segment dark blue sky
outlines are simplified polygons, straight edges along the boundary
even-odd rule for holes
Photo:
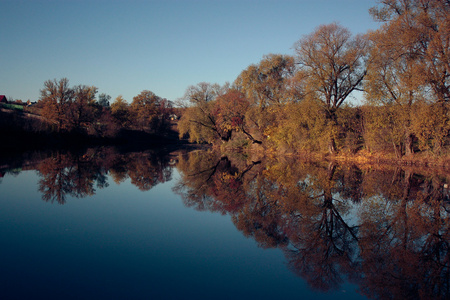
[[[365,0],[296,0],[162,0],[158,1],[78,0],[0,0],[0,10],[2,18],[0,29],[1,52],[0,59],[0,94],[24,100],[38,100],[44,81],[50,79],[67,77],[71,85],[84,84],[98,86],[99,92],[111,95],[114,100],[120,94],[128,101],[145,89],[150,90],[159,96],[174,100],[182,96],[187,87],[203,81],[222,84],[227,81],[233,82],[240,72],[251,64],[259,62],[264,55],[272,53],[293,54],[292,45],[304,35],[310,33],[318,26],[336,21],[348,28],[355,34],[379,27],[369,15],[368,9],[375,5],[377,1]]]

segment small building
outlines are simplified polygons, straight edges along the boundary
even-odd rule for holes
[[[36,101],[32,102],[29,100],[26,102],[26,105],[29,107],[35,105],[37,102]]]
[[[7,103],[8,102],[6,96],[4,95],[0,95],[0,103]]]

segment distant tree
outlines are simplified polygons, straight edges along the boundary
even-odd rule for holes
[[[280,104],[294,99],[289,99],[290,93],[287,92],[287,82],[294,74],[295,68],[294,59],[292,56],[277,54],[268,54],[262,59],[259,64],[251,65],[241,73],[235,81],[236,86],[247,98],[260,107],[264,108],[272,104]]]
[[[189,103],[187,108],[184,110],[183,115],[178,124],[179,133],[181,137],[188,135],[191,142],[204,142],[211,143],[217,140],[228,141],[231,136],[231,132],[228,131],[224,132],[219,126],[216,121],[216,117],[213,112],[216,98],[223,93],[228,88],[228,84],[222,87],[220,85],[202,82],[194,86],[189,86],[186,91],[184,96],[184,100]]]
[[[90,128],[91,129],[89,133],[96,136],[101,137],[115,137],[121,128],[120,124],[117,123],[112,114],[110,109],[103,108],[100,115],[96,116],[95,121]]]
[[[330,125],[328,150],[332,153],[336,152],[336,129],[337,124],[336,111],[353,91],[360,89],[363,80],[366,73],[365,60],[367,56],[368,44],[366,38],[363,36],[352,37],[349,30],[333,22],[332,24],[319,26],[313,33],[302,38],[295,45],[296,56],[305,85],[307,95],[320,102],[322,106]]]
[[[173,102],[165,98],[161,99],[157,108],[159,116],[158,118],[158,122],[155,129],[156,130],[162,133],[168,131],[170,126],[170,117],[174,112],[173,106]]]
[[[131,121],[129,105],[123,98],[120,94],[111,105],[111,112],[112,116],[117,123],[122,127],[126,127],[130,126]]]
[[[72,128],[79,131],[84,129],[90,124],[94,121],[95,111],[95,96],[97,92],[97,88],[93,86],[79,85],[73,88],[74,94],[73,100],[68,104],[67,116],[69,121],[72,125]]]
[[[42,110],[41,112],[42,116],[48,120],[57,124],[57,130],[59,131],[68,129],[69,125],[66,115],[68,107],[68,104],[72,102],[74,95],[74,90],[69,87],[69,81],[67,78],[63,78],[58,81],[56,79],[52,80],[47,80],[44,84],[44,89],[40,90],[41,94],[40,100],[42,103]]]
[[[252,125],[252,134],[257,140],[262,141],[264,137],[270,136],[271,128],[276,127],[281,117],[280,112],[281,106],[293,101],[298,101],[299,94],[294,91],[293,77],[295,73],[295,68],[294,59],[292,56],[277,54],[270,54],[265,56],[258,64],[254,64],[243,70],[234,82],[234,86],[241,92],[242,92],[251,104],[246,112],[247,125]]]
[[[224,92],[222,88],[219,84],[213,84],[205,82],[201,82],[196,85],[192,85],[187,88],[183,98],[186,102],[187,100],[191,105],[202,104],[210,102],[216,99],[216,97]]]
[[[213,114],[216,120],[217,128],[224,134],[222,135],[231,137],[232,132],[241,132],[250,140],[254,143],[260,144],[261,142],[253,137],[249,128],[248,122],[246,119],[246,114],[249,108],[250,104],[249,102],[242,93],[236,90],[231,90],[226,93],[218,97],[214,104],[213,110]]]
[[[130,106],[131,112],[132,110],[134,124],[142,130],[147,128],[155,130],[155,125],[158,121],[159,116],[158,111],[159,106],[162,99],[151,91],[145,90],[138,95],[134,97],[132,102]]]
[[[188,137],[190,142],[205,143],[212,143],[220,137],[218,130],[215,123],[215,120],[212,114],[212,103],[203,103],[202,105],[190,106],[184,109],[183,114],[178,123],[178,127],[180,138]]]

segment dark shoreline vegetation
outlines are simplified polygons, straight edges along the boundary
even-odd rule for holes
[[[80,85],[71,87],[67,78],[46,80],[39,101],[33,105],[26,105],[20,99],[3,105],[0,123],[2,144],[0,148],[10,151],[61,147],[72,148],[81,145],[116,145],[120,147],[150,147],[168,145],[206,144],[224,152],[235,150],[258,156],[291,156],[374,164],[416,165],[426,167],[450,167],[450,6],[447,1],[434,0],[420,1],[383,0],[370,10],[372,17],[381,24],[377,30],[354,36],[347,29],[336,23],[319,26],[314,32],[303,37],[294,44],[295,55],[271,54],[264,56],[259,63],[248,66],[233,82],[222,85],[203,82],[188,87],[183,98],[176,104],[145,89],[129,103],[119,95],[110,105],[111,96],[104,94],[97,95],[96,86]],[[364,97],[364,105],[351,106],[348,100],[355,96]]]

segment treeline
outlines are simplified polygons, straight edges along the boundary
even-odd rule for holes
[[[87,146],[112,145],[131,150],[180,144],[174,121],[179,113],[179,109],[173,107],[172,101],[162,98],[147,90],[142,91],[129,103],[120,95],[111,103],[111,96],[104,94],[97,95],[98,91],[95,86],[82,85],[70,86],[67,78],[49,80],[45,82],[39,100],[34,105],[21,105],[19,110],[13,110],[8,107],[0,107],[0,140],[4,141],[0,145],[0,150],[11,152],[60,148],[75,149]]]
[[[146,90],[135,96],[130,104],[120,95],[111,103],[111,96],[104,94],[97,95],[98,89],[94,86],[82,85],[70,86],[67,77],[57,80],[46,80],[38,102],[32,105],[17,105],[22,109],[13,111],[7,105],[5,110],[0,110],[0,137],[4,142],[1,148],[14,149],[32,147],[58,146],[74,144],[109,143],[115,143],[123,141],[132,142],[141,144],[168,138],[177,139],[177,134],[172,129],[171,119],[176,118],[177,109],[173,107],[172,101],[159,97],[150,91]]]
[[[371,16],[382,24],[378,30],[354,36],[345,28],[335,23],[321,26],[295,43],[295,55],[268,54],[258,64],[254,64],[243,70],[233,83],[222,86],[203,82],[188,88],[184,98],[189,102],[179,123],[180,136],[189,136],[190,141],[210,143],[232,147],[246,147],[255,144],[281,152],[314,151],[336,153],[348,152],[355,153],[362,150],[390,153],[400,157],[419,151],[427,151],[438,154],[445,153],[449,144],[450,116],[449,108],[450,92],[450,2],[441,0],[383,0],[370,10]],[[365,99],[364,106],[352,107],[348,102],[358,91]]]
[[[111,105],[110,103],[111,97],[103,93],[96,98],[97,88],[93,86],[81,85],[70,87],[68,79],[64,78],[59,80],[49,80],[44,83],[44,87],[41,91],[41,96],[37,105],[40,115],[52,125],[53,131],[62,132],[78,132],[94,136],[105,137],[115,137],[120,129],[130,129],[144,131],[150,133],[165,133],[170,127],[170,117],[174,112],[172,102],[156,95],[152,91],[145,90],[133,98],[130,105],[119,95]]]

